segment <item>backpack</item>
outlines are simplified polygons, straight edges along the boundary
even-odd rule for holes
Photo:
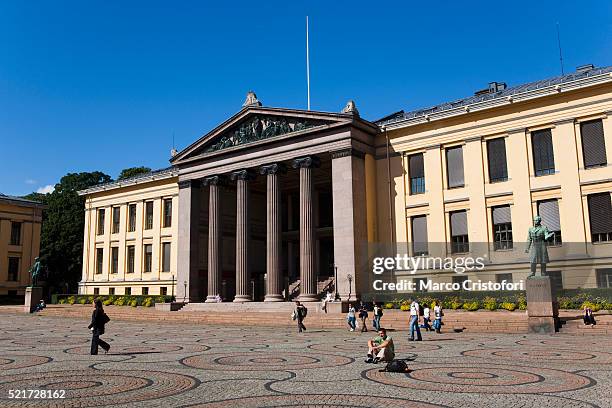
[[[408,366],[404,360],[392,360],[391,362],[387,363],[386,367],[383,369],[379,371],[384,372],[404,373],[408,371]]]
[[[304,306],[302,309],[302,318],[304,318],[308,315],[307,314],[308,309]]]

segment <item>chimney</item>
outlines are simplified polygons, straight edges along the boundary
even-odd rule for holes
[[[595,69],[594,65],[592,64],[586,64],[577,67],[576,70],[577,73],[585,73]]]
[[[504,90],[507,86],[505,82],[490,82],[487,88],[480,90],[477,91],[473,94],[477,96],[494,93]]]

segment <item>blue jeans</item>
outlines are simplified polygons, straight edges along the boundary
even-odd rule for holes
[[[356,327],[356,317],[351,317],[347,318],[348,325],[353,329],[357,328]]]
[[[375,315],[373,319],[373,325],[376,331],[377,331],[381,328],[380,323],[381,316],[377,315]]]
[[[422,340],[422,338],[420,330],[418,323],[418,317],[416,314],[415,316],[411,316],[410,323],[410,339],[414,341],[414,332],[416,329],[417,336],[417,340]]]

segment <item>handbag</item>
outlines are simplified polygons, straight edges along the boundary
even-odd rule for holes
[[[295,310],[294,310],[291,315],[292,320],[294,320],[294,322],[297,318],[297,314]]]

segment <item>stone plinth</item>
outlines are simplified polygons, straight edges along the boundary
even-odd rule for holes
[[[155,306],[155,310],[164,311],[177,311],[181,309],[186,303],[182,302],[171,302],[169,303],[156,303]]]
[[[346,301],[335,301],[333,302],[328,302],[327,305],[327,312],[331,314],[348,313],[348,306],[350,302]]]
[[[551,284],[550,277],[531,277],[526,280],[526,290],[529,333],[548,334],[556,333],[558,326],[558,308],[556,295]]]
[[[40,301],[43,297],[43,287],[26,287],[24,307],[24,313],[31,313],[34,311],[35,307]]]

